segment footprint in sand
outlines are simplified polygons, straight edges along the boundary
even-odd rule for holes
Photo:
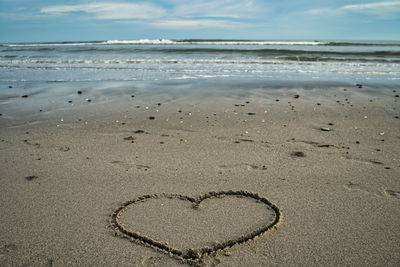
[[[393,197],[399,199],[400,199],[400,191],[388,190],[384,190],[384,194],[389,197]]]
[[[367,187],[357,184],[350,182],[346,184],[345,183],[344,188],[346,188],[348,190],[352,191],[356,190],[368,193],[372,193]]]
[[[396,191],[388,189],[384,190],[383,193],[374,191],[364,186],[357,184],[349,182],[350,183],[345,184],[344,187],[345,188],[350,191],[354,191],[357,190],[365,193],[372,194],[373,194],[380,197],[384,196],[389,197],[393,197],[397,199],[400,199],[400,191]]]
[[[132,170],[133,171],[138,170],[142,170],[147,171],[152,168],[151,167],[147,165],[135,164],[128,163],[121,161],[120,161],[117,160],[109,162],[112,164],[118,164],[126,168],[126,171]]]
[[[350,160],[358,161],[359,162],[371,164],[376,165],[384,165],[384,163],[377,160],[371,159],[367,159],[358,157],[354,157],[347,155],[343,155],[343,158]]]
[[[70,148],[65,146],[66,147],[58,146],[57,146],[53,149],[56,151],[62,152],[66,152],[70,150]]]
[[[223,165],[217,165],[217,168],[235,168],[239,167],[244,168],[248,170],[267,170],[267,167],[264,165],[259,165],[244,163],[240,163],[236,164],[232,164],[228,165],[221,164]]]

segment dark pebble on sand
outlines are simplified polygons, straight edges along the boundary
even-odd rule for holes
[[[382,150],[380,149],[376,149],[377,152],[380,152]]]
[[[182,110],[178,110],[178,113],[182,113]]]
[[[362,88],[362,84],[357,84],[355,85],[359,88]]]
[[[131,95],[131,98],[134,98],[135,96],[136,95]]]
[[[28,95],[23,95],[20,97],[24,98],[28,98]]]
[[[249,104],[251,102],[249,101],[245,101],[246,104]]]
[[[319,106],[322,104],[318,103],[316,104]]]
[[[295,99],[299,98],[301,96],[297,94],[293,96]]]
[[[72,103],[71,99],[70,101],[69,99],[68,103]]]
[[[360,144],[360,142],[358,141],[356,141],[356,144]]]
[[[400,95],[395,95],[396,98],[400,97],[398,96]]]
[[[87,102],[91,102],[91,99],[87,99]]]
[[[277,102],[279,102],[279,99],[274,100]]]
[[[135,134],[139,134],[146,133],[142,130],[137,130],[132,132]]]
[[[7,87],[10,88],[14,88],[11,86]]]
[[[0,116],[2,116],[2,113],[0,113]]]
[[[253,112],[249,112],[249,113],[246,114],[248,115],[255,115],[257,114]]]
[[[304,153],[300,151],[295,151],[297,152],[292,152],[290,155],[294,157],[305,157],[305,154]]]
[[[39,177],[37,176],[31,175],[33,176],[28,176],[24,178],[29,181],[30,181]]]
[[[129,141],[135,140],[136,138],[132,136],[127,136],[129,137],[125,137],[122,139]]]
[[[383,142],[386,140],[382,139],[380,140]]]
[[[331,123],[328,123],[328,125],[333,126],[335,124]]]
[[[399,119],[399,116],[396,116],[393,118],[398,119]]]
[[[148,117],[149,120],[155,120],[155,117],[153,116]]]
[[[82,91],[80,90],[76,92],[78,93],[76,94],[82,94]]]
[[[158,106],[161,106],[161,103],[157,103]]]
[[[389,167],[383,167],[388,170],[392,168]]]

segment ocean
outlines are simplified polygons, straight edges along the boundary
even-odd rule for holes
[[[244,88],[257,87],[273,88],[277,86],[291,85],[296,86],[311,84],[372,84],[380,86],[396,86],[400,84],[400,41],[265,41],[243,40],[146,40],[117,40],[82,42],[16,43],[0,43],[0,102],[9,102],[10,98],[26,94],[41,94],[45,98],[54,94],[62,95],[65,88],[77,90],[81,87],[103,88],[109,95],[113,94],[112,86],[121,82],[150,90],[157,87],[160,91],[183,86],[190,88],[211,87],[216,85],[220,88],[240,87]]]
[[[218,79],[222,80],[251,79],[280,81],[303,80],[365,82],[395,82],[400,80],[400,42],[385,42],[379,41],[367,42],[317,41],[259,41],[193,40],[154,40],[116,41],[44,43],[14,44],[0,44],[0,82],[27,82],[36,81],[40,82],[95,81],[152,81],[201,79]]]

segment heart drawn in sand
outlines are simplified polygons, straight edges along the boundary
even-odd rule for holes
[[[279,209],[268,200],[255,193],[244,191],[219,191],[201,195],[196,198],[178,194],[160,194],[144,195],[133,200],[126,201],[113,212],[110,218],[110,223],[117,235],[153,248],[185,262],[193,264],[202,263],[206,257],[233,246],[242,244],[260,236],[278,224],[281,216]]]

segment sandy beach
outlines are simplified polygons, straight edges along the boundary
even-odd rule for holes
[[[15,101],[27,107],[26,113],[7,114],[14,110],[3,105],[0,118],[0,208],[0,266],[181,266],[200,263],[205,266],[397,266],[400,261],[400,128],[399,89],[372,90],[351,85],[329,90],[287,90],[215,93],[194,93],[173,97],[167,93],[157,95],[129,94],[104,102],[92,95],[74,93],[62,100],[68,108],[49,111],[33,104],[38,96],[20,97]],[[125,205],[126,209],[119,214],[119,223],[137,235],[129,238],[116,227],[112,212]],[[265,230],[239,244],[235,241],[265,226]],[[181,260],[171,250],[194,256],[195,261]],[[206,198],[209,192],[220,192],[219,196]],[[279,209],[279,221],[275,221],[277,214],[270,205]],[[231,190],[238,195],[220,195]],[[150,238],[151,242],[144,241],[143,237]],[[153,196],[143,200],[140,196]]]

